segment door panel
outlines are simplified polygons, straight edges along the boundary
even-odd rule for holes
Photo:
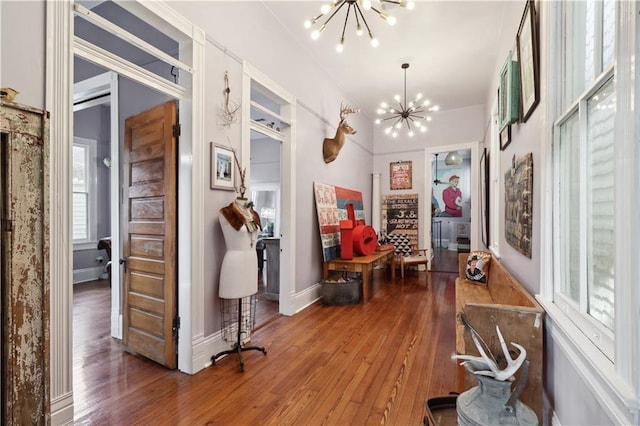
[[[173,322],[177,315],[176,290],[176,263],[177,197],[176,190],[177,162],[176,155],[177,143],[173,130],[176,123],[176,107],[173,101],[125,120],[124,179],[125,192],[124,197],[125,236],[123,254],[126,261],[123,301],[124,344],[127,350],[142,355],[170,368],[177,368],[177,335],[173,329]]]

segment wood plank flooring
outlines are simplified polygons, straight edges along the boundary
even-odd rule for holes
[[[75,425],[282,425],[418,425],[423,423],[426,398],[447,394],[455,388],[455,363],[449,358],[455,349],[454,273],[408,272],[404,279],[387,280],[382,270],[375,270],[376,293],[367,305],[327,306],[317,303],[292,317],[280,316],[266,323],[254,332],[251,344],[266,346],[267,356],[257,351],[244,352],[245,372],[240,373],[236,354],[230,355],[195,375],[168,370],[146,359],[124,352],[120,343],[109,336],[109,302],[108,281],[74,286],[74,383]]]

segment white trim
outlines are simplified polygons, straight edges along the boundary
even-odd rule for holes
[[[74,43],[74,54],[84,59],[97,65],[116,72],[121,75],[125,76],[138,83],[145,86],[181,100],[186,96],[186,92],[185,88],[164,79],[160,77],[156,74],[115,55],[110,52],[84,40],[75,36]]]
[[[471,250],[479,250],[482,243],[482,238],[480,232],[481,217],[480,216],[481,211],[479,207],[480,195],[479,187],[480,182],[479,165],[479,155],[480,141],[474,141],[466,143],[452,144],[445,145],[431,146],[424,149],[424,160],[425,162],[423,180],[425,182],[431,182],[432,170],[431,162],[432,156],[438,153],[453,151],[471,150],[470,169],[470,185],[472,189],[470,203],[471,203],[470,216],[470,240]],[[425,185],[425,195],[423,198],[423,208],[426,213],[425,218],[425,223],[431,223],[431,204],[430,185]],[[431,241],[431,226],[424,226],[422,237],[425,242]],[[429,261],[428,268],[431,266]]]
[[[489,249],[497,259],[500,259],[500,231],[502,228],[500,225],[501,185],[501,179],[500,166],[501,154],[498,125],[498,107],[496,102],[492,107],[490,121],[491,137],[489,153],[489,160],[490,164],[489,177],[490,180],[489,187],[490,198],[489,203],[490,208],[489,221]]]
[[[638,113],[640,106],[640,74],[637,61],[640,56],[640,43],[638,39],[640,31],[639,14],[640,6],[637,2],[618,2],[618,14],[615,20],[619,23],[616,35],[616,101],[615,136],[616,145],[615,160],[615,200],[624,200],[623,203],[618,202],[615,212],[615,238],[616,244],[615,283],[615,363],[617,372],[636,390],[636,409],[640,406],[640,354],[637,350],[640,346],[640,325],[638,319],[638,308],[640,304],[640,290],[638,289],[636,268],[640,261],[640,224],[638,220],[638,212],[640,208],[640,196],[638,192],[640,185],[640,117]],[[636,425],[640,414],[636,411]]]
[[[550,337],[561,350],[598,401],[602,409],[611,420],[613,424],[637,424],[637,411],[639,406],[631,388],[625,384],[625,379],[619,376],[610,360],[594,347],[582,332],[572,322],[567,320],[563,313],[554,303],[538,297],[538,301],[546,311],[546,318],[545,322],[546,330]]]
[[[72,261],[71,220],[70,212],[71,204],[71,169],[70,165],[72,129],[71,123],[72,87],[72,37],[74,28],[70,1],[46,1],[46,12],[45,107],[51,113],[50,118],[50,260],[51,287],[50,298],[50,396],[53,424],[73,423],[72,374],[72,287]]]
[[[76,3],[74,7],[76,15],[123,40],[168,64],[189,72],[193,73],[192,67],[176,59],[143,40],[88,9]]]
[[[120,238],[120,191],[119,154],[120,150],[119,115],[119,93],[118,88],[119,78],[117,73],[109,71],[81,81],[74,84],[74,112],[92,106],[84,100],[100,95],[102,103],[108,103],[110,110],[110,157],[112,166],[110,170],[110,197],[109,195],[111,250],[112,265],[111,276],[111,324],[110,331],[113,338],[122,339],[121,304],[120,286],[123,271],[119,264],[121,243]],[[96,243],[91,248],[96,248]],[[114,322],[119,318],[119,323]]]
[[[195,347],[204,334],[205,321],[204,316],[205,306],[210,306],[210,302],[204,296],[204,265],[206,261],[204,254],[204,237],[202,230],[206,228],[204,209],[205,190],[208,190],[208,168],[204,165],[208,157],[208,143],[204,144],[205,110],[204,104],[205,86],[205,32],[195,26],[191,26],[191,42],[181,45],[180,56],[190,58],[195,74],[182,76],[186,81],[186,86],[190,88],[189,99],[180,104],[179,117],[182,129],[179,143],[178,184],[178,278],[178,311],[181,318],[181,326],[178,333],[178,369],[186,373],[193,374],[197,372]],[[175,25],[186,26],[186,21],[173,16]]]
[[[80,269],[74,269],[73,274],[73,284],[78,284],[86,282],[94,281],[99,279],[104,271],[104,266],[93,267]]]
[[[50,425],[73,425],[73,394],[70,392],[51,400],[51,412]]]
[[[250,135],[252,127],[250,118],[251,97],[251,82],[254,81],[286,103],[281,109],[280,114],[290,125],[282,130],[281,161],[281,183],[280,248],[281,252],[280,263],[280,287],[279,310],[281,314],[292,315],[296,312],[294,302],[295,291],[296,239],[296,205],[295,201],[296,185],[296,98],[246,61],[242,61],[243,69],[242,91],[243,95],[242,110],[242,164],[250,164]],[[247,168],[247,178],[250,183],[250,168]]]

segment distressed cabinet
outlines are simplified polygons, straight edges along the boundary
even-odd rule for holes
[[[38,424],[48,424],[50,415],[49,388],[49,234],[49,117],[47,112],[26,106],[0,101],[0,217],[1,221],[0,256],[1,303],[2,321],[2,419],[0,423],[8,425]]]

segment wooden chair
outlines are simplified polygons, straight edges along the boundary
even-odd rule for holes
[[[401,273],[401,277],[404,278],[404,274],[405,266],[411,266],[423,264],[425,265],[425,270],[428,270],[428,262],[430,261],[428,249],[412,249],[409,236],[405,234],[391,234],[387,236],[388,242],[394,245],[395,249],[396,263],[400,265]]]
[[[405,266],[410,266],[417,265],[419,269],[420,264],[425,264],[425,270],[428,270],[429,254],[429,249],[414,249],[410,255],[403,255],[399,256],[400,258],[401,277],[404,278],[404,272]]]

